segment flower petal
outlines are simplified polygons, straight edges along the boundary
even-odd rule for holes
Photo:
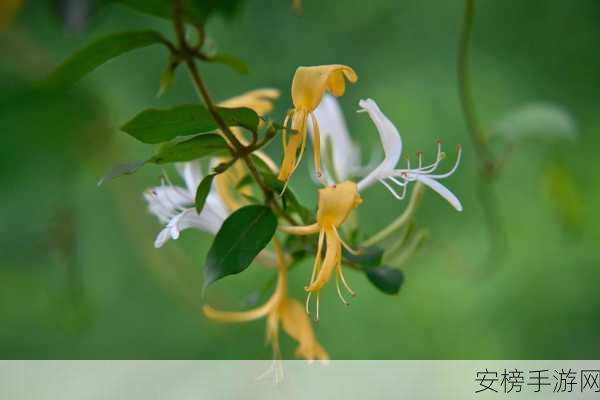
[[[462,205],[457,197],[448,189],[443,185],[434,179],[428,176],[424,175],[415,174],[411,174],[411,178],[419,181],[429,187],[443,197],[458,211],[462,211],[463,209]]]
[[[391,121],[383,114],[373,99],[369,99],[359,101],[359,105],[363,111],[367,112],[375,125],[378,131],[384,152],[384,160],[373,170],[362,179],[358,184],[358,190],[361,191],[377,182],[386,178],[392,173],[400,158],[402,150],[402,143],[400,135],[398,131]]]
[[[327,180],[332,183],[335,183],[334,176],[340,181],[344,181],[349,178],[354,170],[359,168],[360,156],[358,149],[353,142],[350,136],[342,111],[336,98],[329,94],[325,94],[321,102],[314,112],[314,114],[318,122],[322,142],[321,147],[321,155],[323,159],[327,160],[329,156],[328,151],[328,143],[331,143],[331,149],[332,163],[335,171],[328,171],[326,162],[323,167]],[[307,126],[314,141],[312,125]]]
[[[304,67],[298,67],[294,75],[292,83],[292,98],[295,108],[307,111],[313,111],[319,104],[325,92],[329,91],[336,96],[340,96],[344,94],[345,88],[345,78],[352,82],[356,82],[358,78],[353,69],[347,66],[338,64],[333,65],[328,65]]]
[[[193,162],[177,163],[176,168],[178,172],[184,180],[188,191],[191,197],[195,199],[195,195],[197,188],[201,181],[204,175],[201,168],[199,161],[191,161]]]

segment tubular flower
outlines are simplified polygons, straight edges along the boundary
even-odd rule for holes
[[[302,157],[306,143],[308,119],[310,115],[314,134],[314,163],[317,176],[321,178],[320,153],[320,139],[318,123],[313,113],[321,101],[325,93],[329,92],[335,96],[343,96],[345,89],[345,79],[353,83],[357,81],[357,76],[353,69],[347,66],[337,64],[331,65],[304,67],[298,67],[294,75],[291,91],[294,108],[288,112],[284,122],[285,127],[291,120],[291,128],[295,133],[288,138],[284,130],[283,135],[283,142],[284,154],[278,178],[282,181],[287,182],[297,167]]]
[[[393,124],[381,111],[373,99],[359,101],[360,108],[359,112],[367,112],[375,125],[378,131],[385,155],[380,165],[363,178],[358,184],[358,190],[362,191],[376,182],[380,182],[398,199],[404,199],[407,187],[410,182],[418,181],[431,188],[443,197],[458,211],[462,211],[462,205],[456,196],[437,180],[448,177],[455,172],[460,162],[462,150],[459,145],[456,162],[448,172],[440,174],[435,173],[441,161],[445,158],[445,154],[442,150],[440,141],[438,142],[436,159],[433,163],[423,166],[421,153],[418,154],[418,168],[412,168],[407,160],[407,169],[396,168],[402,152],[402,142],[399,132]],[[396,185],[402,189],[401,194],[397,193],[392,184]]]
[[[306,311],[308,311],[311,294],[316,292],[317,300],[317,310],[316,319],[318,319],[319,299],[319,292],[330,279],[334,269],[336,270],[336,284],[338,295],[343,302],[347,304],[341,292],[339,283],[341,281],[350,294],[355,295],[344,278],[341,262],[342,258],[342,246],[352,251],[339,236],[338,229],[344,222],[352,210],[362,202],[355,183],[350,181],[345,182],[327,187],[319,190],[319,198],[316,224],[304,226],[284,226],[279,229],[289,234],[300,235],[319,234],[317,250],[309,285],[304,288],[308,293],[306,304]],[[322,261],[323,250],[325,254]]]
[[[311,324],[300,303],[293,299],[288,297],[287,288],[287,266],[279,242],[275,238],[274,243],[278,264],[278,276],[276,288],[269,300],[261,306],[252,310],[241,312],[233,312],[219,311],[207,305],[203,306],[203,313],[208,318],[222,322],[235,323],[246,322],[266,317],[266,341],[271,345],[274,359],[280,359],[281,355],[279,343],[279,325],[281,324],[283,330],[300,344],[296,350],[296,356],[311,360],[329,360],[329,355],[316,340]]]
[[[148,204],[149,211],[157,217],[165,226],[159,233],[154,244],[156,248],[160,248],[170,239],[177,239],[181,231],[190,228],[195,228],[211,234],[216,234],[230,212],[213,186],[207,198],[201,213],[199,215],[194,207],[196,190],[203,177],[199,162],[188,162],[175,165],[185,183],[185,187],[175,186],[166,177],[161,186],[149,189],[144,193],[144,197]]]
[[[325,146],[321,146],[321,157],[326,160],[323,166],[323,174],[325,179],[328,184],[345,181],[350,178],[361,170],[360,163],[360,149],[352,140],[345,120],[341,109],[336,98],[329,94],[325,94],[319,106],[315,109],[314,114],[318,123],[321,136],[321,140],[325,143]],[[314,129],[309,125],[310,136],[314,144]]]
[[[261,118],[273,110],[273,101],[280,96],[279,90],[271,88],[263,88],[249,91],[235,97],[226,100],[219,103],[219,106],[227,108],[231,108],[246,107],[251,109],[257,113]],[[267,166],[273,171],[277,171],[277,167],[271,159],[262,150],[258,150],[253,153],[268,165]],[[243,145],[247,145],[249,142],[244,136],[242,129],[238,127],[230,127],[230,130]]]

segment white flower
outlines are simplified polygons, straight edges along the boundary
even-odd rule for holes
[[[457,211],[462,211],[462,205],[455,195],[438,181],[451,175],[457,168],[460,162],[461,154],[461,146],[458,147],[457,159],[454,165],[448,172],[441,174],[435,174],[436,170],[445,155],[442,151],[440,142],[438,141],[436,161],[423,167],[421,154],[418,155],[418,167],[411,169],[409,162],[406,169],[396,169],[402,153],[402,142],[399,132],[389,119],[383,114],[373,99],[359,101],[360,112],[367,112],[378,130],[385,156],[381,164],[361,180],[358,184],[358,190],[361,191],[379,181],[398,199],[402,199],[406,193],[407,186],[410,182],[419,181],[434,190],[448,201]],[[402,189],[402,193],[398,194],[392,185],[397,185]]]
[[[164,180],[161,186],[149,189],[144,193],[144,197],[148,204],[149,211],[156,216],[165,226],[157,235],[154,245],[158,249],[170,239],[177,239],[182,231],[189,228],[196,228],[211,234],[216,234],[229,214],[227,209],[215,189],[211,188],[202,211],[199,215],[195,208],[195,198],[196,190],[203,177],[199,162],[188,162],[175,165],[185,183],[185,187],[173,186],[169,180]]]
[[[323,166],[323,170],[326,181],[330,184],[347,180],[353,175],[357,174],[360,169],[360,150],[352,140],[347,127],[342,111],[336,98],[330,94],[326,94],[319,105],[313,113],[318,121],[322,144],[321,145],[321,158],[327,161],[331,158],[331,166],[326,162]],[[310,136],[314,141],[312,125],[309,124]],[[331,149],[331,154],[327,154],[329,146]]]

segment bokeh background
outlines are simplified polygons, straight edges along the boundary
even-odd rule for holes
[[[597,177],[600,122],[600,3],[595,0],[498,1],[478,0],[472,56],[472,87],[479,117],[486,126],[526,102],[545,101],[561,104],[578,124],[576,140],[522,143],[515,150],[496,185],[508,247],[502,259],[489,259],[489,239],[476,192],[476,164],[459,103],[455,65],[463,8],[462,1],[382,0],[362,1],[304,0],[304,16],[296,16],[286,0],[248,0],[233,20],[211,19],[206,31],[219,47],[249,62],[250,75],[239,75],[224,66],[210,65],[201,67],[214,97],[223,99],[257,87],[274,87],[283,91],[274,113],[278,120],[290,105],[289,86],[296,66],[341,63],[353,66],[361,78],[341,100],[354,138],[362,145],[366,162],[378,138],[367,117],[354,114],[359,98],[373,97],[401,130],[408,153],[423,150],[433,158],[436,139],[442,138],[450,150],[460,142],[466,149],[460,170],[446,182],[463,201],[465,212],[457,213],[438,196],[428,193],[416,216],[420,226],[428,228],[429,238],[414,257],[400,266],[407,280],[398,296],[386,296],[372,287],[363,275],[347,274],[358,295],[349,308],[340,304],[331,286],[322,297],[321,319],[315,329],[321,342],[335,359],[404,359],[485,358],[583,359],[600,357],[600,181]],[[97,181],[114,163],[139,159],[152,151],[117,129],[141,109],[198,101],[185,70],[179,70],[173,90],[157,99],[158,79],[167,62],[166,50],[156,47],[138,50],[104,65],[73,88],[51,91],[32,90],[59,62],[93,38],[116,31],[152,27],[172,37],[170,23],[116,6],[94,7],[94,1],[26,1],[13,19],[4,18],[0,35],[0,188],[0,356],[4,358],[225,359],[270,358],[270,350],[263,346],[264,321],[232,326],[211,322],[201,317],[201,268],[211,237],[191,230],[157,251],[152,245],[160,225],[146,210],[141,191],[159,182],[161,168],[150,167],[97,188]],[[269,277],[268,272],[254,266],[241,275],[221,281],[208,291],[208,300],[219,307],[236,307]],[[404,206],[381,187],[370,189],[359,212],[362,230],[374,233],[402,211]],[[317,203],[306,165],[291,184],[308,206]],[[291,272],[293,293],[302,299],[308,264]],[[283,338],[284,355],[292,357],[294,343]],[[281,145],[273,142],[268,150],[278,161]]]

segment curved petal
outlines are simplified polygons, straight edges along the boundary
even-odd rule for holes
[[[378,131],[384,152],[384,160],[375,169],[359,182],[358,187],[359,191],[363,190],[380,180],[385,178],[391,173],[401,157],[402,149],[402,143],[400,135],[397,129],[393,124],[382,112],[374,100],[369,99],[359,101],[360,111],[367,112],[375,125]]]
[[[326,162],[323,167],[328,181],[334,183],[333,176],[337,177],[339,181],[344,181],[351,177],[352,171],[359,167],[360,155],[357,148],[353,142],[349,132],[341,109],[337,100],[333,95],[325,94],[321,102],[313,113],[317,119],[322,140],[325,145],[321,145],[321,157],[326,160],[328,159],[328,142],[331,146],[332,163],[335,171],[328,171]],[[312,139],[314,141],[312,125],[308,125],[308,129]]]
[[[421,182],[435,191],[444,198],[458,211],[462,211],[463,209],[462,205],[456,196],[448,189],[443,185],[434,179],[430,177],[425,175],[411,174],[411,178],[413,178]]]
[[[191,204],[193,204],[193,200],[185,189],[171,186],[160,186],[149,189],[143,194],[148,206],[149,211],[159,219],[163,223],[168,222],[176,213],[180,212],[182,208],[187,208]]]
[[[195,198],[195,194],[198,186],[203,178],[204,175],[200,163],[197,161],[193,161],[191,162],[177,163],[176,168],[181,177],[183,178],[188,191],[191,197]]]
[[[358,78],[353,69],[347,66],[338,64],[333,65],[328,65],[304,67],[298,67],[294,75],[292,83],[292,98],[295,108],[309,111],[313,111],[319,104],[325,92],[329,91],[336,96],[344,95],[346,79],[352,83],[356,82]]]
[[[218,105],[228,108],[246,107],[255,111],[259,116],[263,116],[272,111],[273,107],[273,100],[277,99],[280,95],[280,91],[273,88],[262,88],[260,89],[252,90],[235,97],[225,100]]]
[[[296,350],[296,355],[309,360],[328,360],[329,356],[316,339],[311,323],[302,305],[297,301],[287,297],[282,303],[279,310],[282,326],[288,335],[298,342],[298,347]]]
[[[155,248],[159,248],[163,246],[170,238],[170,228],[166,227],[160,231],[155,240],[154,245]]]

